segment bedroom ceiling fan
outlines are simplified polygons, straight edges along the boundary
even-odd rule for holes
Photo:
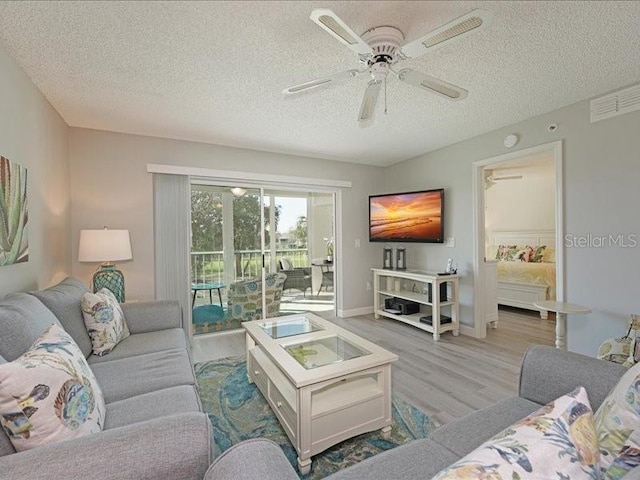
[[[490,170],[485,170],[485,190],[496,184],[496,182],[503,181],[515,180],[519,180],[523,178],[523,175],[519,174],[497,174]]]
[[[292,95],[343,81],[368,73],[371,77],[364,94],[357,120],[362,123],[372,118],[379,95],[381,87],[390,73],[396,76],[399,80],[424,90],[454,101],[461,100],[467,96],[468,92],[460,87],[409,68],[396,69],[396,64],[401,61],[417,57],[458,40],[481,30],[488,25],[493,15],[478,8],[415,40],[403,45],[405,35],[398,29],[391,26],[380,26],[371,28],[359,36],[330,9],[317,9],[312,11],[310,18],[322,28],[352,51],[358,55],[360,64],[365,68],[347,70],[284,89],[283,94]]]

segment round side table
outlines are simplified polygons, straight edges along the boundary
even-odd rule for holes
[[[556,337],[555,344],[556,348],[566,349],[566,344],[567,314],[574,314],[583,315],[591,313],[591,311],[588,307],[564,302],[550,301],[539,301],[532,304],[541,310],[556,312]]]

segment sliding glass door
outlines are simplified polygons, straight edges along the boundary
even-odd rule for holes
[[[192,183],[192,218],[191,266],[193,329],[195,334],[220,332],[240,328],[241,321],[311,311],[334,311],[334,304],[332,262],[327,262],[327,245],[332,246],[333,232],[333,194],[215,185],[203,183]]]

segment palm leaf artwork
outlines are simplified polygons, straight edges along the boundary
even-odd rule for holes
[[[27,234],[28,214],[27,183],[27,169],[18,164],[0,156],[0,266],[28,261],[28,238]]]

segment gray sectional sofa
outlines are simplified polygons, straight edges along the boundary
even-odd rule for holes
[[[506,399],[486,408],[438,428],[430,438],[417,440],[367,459],[353,466],[329,476],[326,480],[379,480],[430,479],[438,472],[472,451],[492,436],[551,401],[581,386],[586,388],[593,410],[598,408],[610,390],[626,370],[619,365],[549,347],[536,346],[529,349],[523,360],[520,377],[519,396]],[[275,443],[265,440],[251,440],[233,446],[216,459],[205,476],[205,480],[240,478],[244,480],[298,480],[298,476]],[[640,466],[623,477],[629,480],[640,480]]]
[[[79,280],[68,278],[56,286],[37,292],[12,294],[0,301],[0,362],[12,361],[26,351],[42,332],[52,323],[59,323],[74,339],[84,354],[103,391],[106,403],[106,415],[104,431],[89,436],[27,451],[16,453],[7,436],[0,429],[0,478],[16,480],[89,479],[183,480],[202,479],[211,461],[212,442],[210,421],[204,413],[196,389],[194,372],[181,321],[181,313],[177,302],[164,301],[123,304],[123,309],[131,334],[106,356],[98,357],[91,354],[91,342],[85,328],[79,301],[87,289]]]

